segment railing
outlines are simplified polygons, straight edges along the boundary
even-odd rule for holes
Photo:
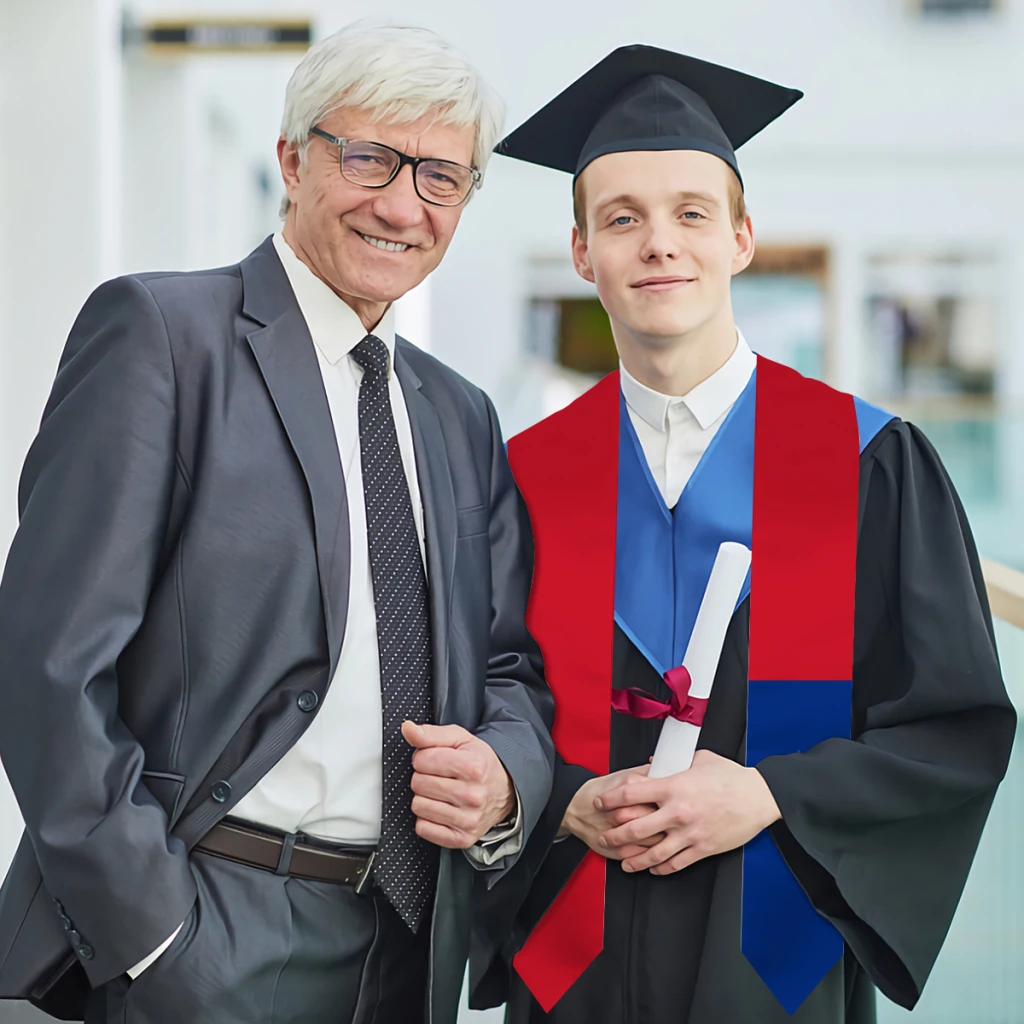
[[[1024,573],[982,557],[981,563],[993,616],[1003,619],[1020,629],[1024,629]]]

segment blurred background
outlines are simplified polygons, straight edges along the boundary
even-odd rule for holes
[[[285,84],[307,44],[366,14],[433,27],[467,51],[509,104],[509,130],[618,44],[645,42],[683,51],[805,90],[806,98],[740,154],[759,247],[753,266],[734,283],[736,318],[753,348],[915,420],[935,442],[962,495],[983,555],[1014,570],[1024,565],[1024,0],[516,0],[453,0],[440,4],[372,0],[0,0],[0,561],[16,528],[16,484],[72,320],[91,289],[106,278],[132,271],[186,269],[236,262],[275,229],[282,190],[275,152]],[[490,391],[509,435],[565,404],[616,363],[608,326],[591,287],[575,277],[569,257],[571,206],[568,176],[497,158],[467,211],[442,268],[399,304],[399,331]],[[1008,1024],[1024,1019],[1024,898],[1019,851],[1024,835],[1024,757],[1018,744],[951,933],[914,1019],[921,1024]],[[1007,683],[1019,710],[1024,710],[1024,592],[1017,576],[990,566],[1000,616],[996,630]],[[16,803],[0,775],[0,871],[5,869],[22,829]],[[40,1020],[37,1014],[0,1003],[0,1024]],[[879,1021],[894,1024],[908,1015],[880,999]],[[502,1014],[463,1012],[464,1021],[495,1022]]]

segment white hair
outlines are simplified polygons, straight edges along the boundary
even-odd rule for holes
[[[325,116],[342,107],[358,108],[378,120],[406,126],[432,114],[440,125],[475,128],[473,166],[483,174],[493,148],[500,137],[505,115],[505,104],[461,53],[434,32],[420,27],[381,23],[365,19],[349,25],[311,47],[291,77],[286,90],[281,136],[298,150],[301,163],[305,164],[311,131]],[[280,212],[283,218],[290,204],[286,196]]]

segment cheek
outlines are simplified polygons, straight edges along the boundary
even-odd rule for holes
[[[596,255],[591,251],[591,264],[598,294],[606,308],[620,308],[632,295],[628,284],[629,280],[641,276],[637,270],[638,262],[634,253],[622,252],[614,250],[605,250]]]
[[[337,217],[355,208],[367,200],[364,194],[353,195],[348,184],[336,174],[324,173],[309,181],[307,194],[312,206],[320,217],[328,216]]]
[[[716,279],[720,277],[731,277],[736,250],[730,239],[723,239],[717,236],[710,236],[696,241],[692,250],[694,255],[707,275]]]
[[[616,294],[618,287],[614,266],[609,264],[608,260],[599,256],[591,249],[589,253],[589,266],[594,279],[594,283],[599,297],[606,308],[616,305]]]
[[[438,258],[444,254],[451,242],[463,211],[464,207],[446,209],[438,207],[430,207],[425,204],[427,211],[426,221]]]

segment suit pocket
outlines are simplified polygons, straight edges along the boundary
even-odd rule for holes
[[[490,512],[488,505],[479,505],[457,510],[457,537],[461,539],[487,533],[489,528]]]
[[[170,827],[176,823],[179,804],[185,781],[185,777],[179,774],[144,770],[141,775],[146,786],[152,794],[163,807],[167,815]]]
[[[169,946],[140,974],[129,983],[129,990],[134,998],[138,997],[138,989],[153,982],[159,982],[164,975],[173,968],[180,955],[193,944],[200,921],[200,911],[198,896],[196,902]]]

